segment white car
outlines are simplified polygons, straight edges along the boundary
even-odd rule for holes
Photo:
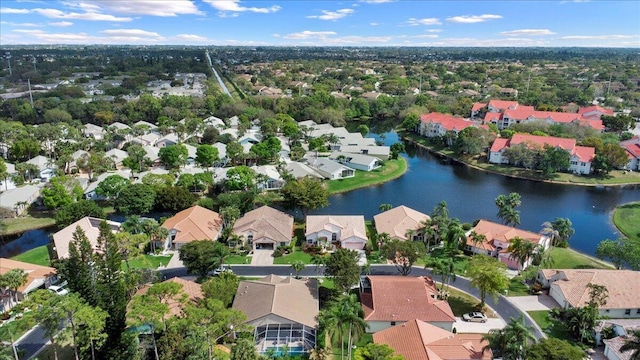
[[[66,295],[70,292],[68,290],[60,286],[57,286],[53,285],[48,287],[48,290],[53,292],[58,295]]]
[[[225,272],[229,273],[233,273],[232,269],[229,267],[219,267],[213,271],[213,275],[215,276],[219,276],[221,273]]]
[[[485,323],[487,320],[487,318],[483,313],[479,312],[472,312],[463,315],[463,320],[470,322],[478,322]]]

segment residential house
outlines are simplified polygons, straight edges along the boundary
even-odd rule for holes
[[[327,158],[319,157],[314,157],[308,160],[308,165],[317,172],[325,178],[331,180],[341,179],[353,177],[355,176],[355,170]]]
[[[376,215],[373,218],[377,233],[380,234],[385,233],[389,235],[392,240],[396,239],[403,241],[409,240],[418,241],[422,241],[424,237],[423,231],[426,222],[430,220],[429,216],[423,213],[402,205]]]
[[[291,176],[296,179],[300,179],[308,177],[318,179],[323,179],[323,176],[310,167],[303,163],[293,161],[286,164],[285,171]]]
[[[522,266],[516,259],[511,257],[511,253],[508,249],[512,240],[517,237],[533,243],[537,246],[541,246],[545,250],[549,248],[551,244],[551,239],[547,236],[528,231],[522,230],[512,227],[495,223],[487,220],[481,219],[476,226],[466,233],[467,238],[465,250],[478,254],[483,254],[498,258],[498,260],[506,264],[508,268],[520,270],[523,270],[530,265],[533,259],[528,259]],[[475,241],[473,234],[484,236],[483,241]]]
[[[54,164],[53,160],[41,155],[38,155],[26,161],[28,163],[37,166],[39,170],[38,177],[44,182],[48,182],[55,174],[56,165]]]
[[[367,333],[376,333],[394,326],[407,323],[416,319],[447,331],[452,331],[453,325],[456,320],[450,306],[447,301],[438,299],[438,291],[434,281],[429,277],[389,276],[374,276],[370,275],[363,278],[360,285],[360,296],[365,320],[368,325]]]
[[[162,302],[168,306],[168,311],[164,317],[166,319],[172,317],[181,315],[185,306],[190,303],[197,304],[202,299],[204,299],[204,295],[201,288],[201,285],[193,281],[187,280],[177,277],[173,277],[173,278],[163,281],[163,283],[176,283],[181,285],[181,290],[186,296],[186,301],[178,301],[178,299],[169,297],[168,299],[165,298]],[[148,284],[141,287],[135,294],[135,296],[143,295],[147,294],[148,290],[153,285]]]
[[[369,100],[377,100],[380,96],[385,95],[385,94],[377,92],[365,92],[361,94],[361,98],[362,97]]]
[[[223,120],[214,116],[210,116],[210,117],[203,119],[203,123],[207,126],[212,126],[220,130],[225,128],[226,126]]]
[[[149,130],[146,132],[153,132],[157,131],[157,127],[156,125],[149,122],[143,121],[138,121],[132,126],[137,127],[145,127]]]
[[[191,165],[192,166],[196,164],[195,160],[197,151],[197,149],[195,146],[187,144],[182,144],[187,150],[187,160],[186,158],[187,165]]]
[[[15,189],[16,187],[11,178],[13,175],[17,174],[16,170],[15,169],[15,165],[10,163],[5,162],[6,168],[7,177],[5,178],[0,178],[0,192]]]
[[[227,145],[220,142],[217,142],[212,145],[214,147],[218,150],[218,159],[223,162],[227,159],[226,146]]]
[[[471,121],[439,113],[433,113],[423,114],[420,117],[421,120],[418,131],[420,135],[431,138],[443,136],[448,132],[452,132],[456,134],[466,128],[474,125],[475,124]]]
[[[633,350],[624,352],[620,350],[624,344],[632,337],[628,336],[620,336],[610,339],[606,339],[602,341],[605,345],[604,352],[604,356],[609,360],[632,360]]]
[[[96,193],[96,189],[100,184],[103,181],[108,177],[113,175],[121,177],[126,180],[130,180],[131,176],[131,171],[117,171],[115,172],[103,173],[97,176],[94,181],[88,184],[84,191],[83,195],[84,199],[89,200],[104,200],[104,197]]]
[[[484,111],[482,110],[486,110],[487,106],[487,103],[479,103],[477,102],[472,105],[471,114],[471,119],[475,119],[479,117]]]
[[[494,100],[490,100],[488,104],[487,105],[488,112],[495,113],[501,113],[509,109],[515,110],[516,109],[520,106],[517,101]]]
[[[389,159],[390,151],[390,146],[366,145],[340,145],[340,151],[344,153],[359,154],[372,156],[384,161]]]
[[[82,229],[87,237],[94,251],[101,252],[101,250],[98,246],[99,228],[102,221],[106,221],[113,233],[118,232],[121,226],[121,223],[113,221],[90,217],[85,217],[52,234],[53,246],[53,250],[56,254],[58,259],[69,258],[69,244],[73,239],[73,235],[77,228]]]
[[[516,98],[518,95],[518,90],[513,88],[501,88],[499,92],[501,94],[499,95],[508,96],[514,98]]]
[[[307,244],[318,244],[322,246],[338,244],[340,247],[355,250],[363,250],[368,241],[364,219],[364,216],[360,215],[349,216],[345,215],[308,215],[306,218],[305,236]]]
[[[546,111],[537,111],[532,109],[532,107],[526,107],[522,106],[515,110],[505,110],[502,115],[501,122],[497,124],[500,129],[506,128],[512,124],[540,121],[546,122],[550,124],[576,124],[590,127],[599,131],[604,131],[604,126],[601,120],[597,119],[590,119],[584,118],[581,114]]]
[[[123,166],[123,161],[128,157],[128,153],[125,151],[115,148],[110,150],[105,153],[105,157],[111,158],[113,161],[116,169],[121,169]]]
[[[246,241],[254,250],[261,249],[274,249],[280,246],[288,246],[293,236],[294,224],[294,220],[292,216],[267,206],[263,206],[255,209],[244,214],[241,218],[237,219],[233,227],[233,234],[243,237]]]
[[[594,327],[596,345],[603,345],[603,334],[605,330],[612,330],[614,336],[625,336],[629,335],[631,331],[636,329],[640,329],[640,318],[630,319],[611,319],[605,318],[605,319],[597,321],[595,328]]]
[[[1,216],[16,217],[22,215],[29,207],[33,203],[37,200],[40,195],[40,187],[32,185],[26,185],[21,187],[17,187],[0,193],[0,206],[3,210]]]
[[[257,186],[258,190],[264,191],[277,190],[281,189],[285,184],[285,180],[282,178],[275,165],[261,165],[257,166],[252,166],[251,169],[253,169],[257,175],[261,175],[263,178],[263,180],[258,180]]]
[[[619,145],[625,149],[629,158],[629,162],[626,168],[630,170],[640,171],[640,136],[634,136],[633,138],[625,141],[621,141]]]
[[[45,288],[57,282],[56,268],[38,265],[5,258],[0,258],[0,275],[3,275],[12,270],[17,269],[22,269],[27,275],[27,279],[26,283],[17,289],[17,298],[19,301],[24,299],[28,293],[40,288]],[[8,300],[2,296],[2,291],[0,291],[0,295],[3,299],[3,305],[11,305],[4,302]]]
[[[143,145],[143,148],[146,154],[144,159],[148,159],[151,162],[153,167],[157,167],[162,165],[162,163],[159,157],[159,151],[160,149],[156,147],[148,145]]]
[[[150,132],[146,134],[132,139],[132,143],[133,142],[137,143],[143,146],[154,146],[160,137],[159,133],[154,132]]]
[[[357,170],[367,171],[371,171],[379,168],[382,166],[382,162],[378,158],[366,155],[349,153],[334,151],[329,157],[329,158],[338,162],[339,163],[354,169]]]
[[[523,144],[530,148],[534,148],[542,150],[546,146],[563,149],[570,154],[570,165],[567,170],[577,174],[590,174],[592,171],[592,164],[595,158],[595,148],[591,147],[577,146],[575,139],[551,137],[549,136],[540,136],[525,134],[514,134],[511,139],[501,138],[496,138],[489,151],[489,162],[497,164],[506,164],[510,163],[509,157],[504,156],[504,151],[513,145]]]
[[[455,334],[420,320],[414,319],[387,329],[373,333],[373,343],[387,345],[398,355],[402,356],[406,360],[488,360],[493,359],[491,349],[484,349],[489,345],[488,341],[482,339],[484,334]]]
[[[107,132],[102,127],[90,123],[86,123],[88,124],[85,124],[82,130],[82,134],[86,137],[90,137],[94,139],[95,140],[101,140]]]
[[[68,171],[71,172],[74,170],[78,172],[80,172],[79,167],[78,169],[77,161],[83,157],[87,157],[90,156],[89,152],[88,152],[84,150],[77,150],[70,155],[72,160],[68,165],[69,166]]]
[[[175,145],[179,143],[179,139],[177,134],[173,133],[170,133],[160,138],[155,142],[154,146],[161,148],[172,145]]]
[[[615,112],[611,109],[604,108],[597,105],[593,105],[586,107],[579,107],[578,112],[583,118],[590,119],[595,119],[599,120],[602,115],[613,116]]]
[[[187,243],[198,240],[207,240],[216,241],[222,228],[222,219],[219,214],[211,210],[196,205],[187,209],[181,211],[164,222],[161,226],[168,230],[169,234],[164,244],[159,244],[166,249],[179,250],[181,246]]]
[[[536,280],[542,284],[543,288],[549,288],[549,295],[556,300],[561,307],[566,308],[586,306],[590,298],[589,284],[602,285],[606,287],[608,296],[606,304],[599,307],[600,316],[616,319],[635,318],[640,318],[640,272],[631,270],[587,269],[542,269],[537,272]]]
[[[264,354],[274,350],[277,354],[284,346],[298,354],[307,353],[316,346],[316,340],[318,328],[319,298],[317,281],[313,279],[300,280],[289,277],[284,278],[272,275],[260,279],[240,282],[231,308],[241,311],[247,315],[246,323],[254,328],[254,340],[259,353]]]

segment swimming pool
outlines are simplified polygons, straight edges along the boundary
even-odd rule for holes
[[[288,350],[288,354],[296,355],[297,354],[305,354],[306,352],[304,346],[297,346],[295,347],[289,347]],[[284,355],[283,348],[284,347],[270,347],[265,349],[266,350],[262,352],[263,354],[269,352],[270,350],[274,351],[273,355]]]

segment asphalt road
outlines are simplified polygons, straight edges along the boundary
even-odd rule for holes
[[[49,340],[45,333],[44,329],[38,325],[30,330],[31,331],[16,342],[16,346],[19,352],[24,352],[20,359],[29,359],[35,355],[38,351],[46,345]],[[64,323],[60,323],[60,329],[64,328]]]
[[[487,305],[494,309],[497,314],[507,323],[512,318],[516,319],[522,315],[526,324],[532,328],[532,332],[537,339],[546,337],[539,328],[527,314],[519,309],[504,296],[500,296],[497,302],[490,296],[485,299]],[[258,267],[243,265],[230,265],[235,274],[242,276],[265,276],[271,274],[282,276],[290,276],[295,274],[289,265],[284,265],[262,266]],[[453,287],[468,293],[478,298],[480,297],[480,292],[477,288],[473,287],[468,279],[458,276],[456,281],[449,285]],[[394,265],[371,265],[371,275],[397,275],[399,274]],[[170,269],[161,270],[161,273],[167,278],[178,276],[187,276],[186,268],[174,268]],[[409,276],[419,276],[428,275],[433,276],[432,272],[415,266]],[[308,265],[300,274],[300,276],[316,276],[316,269],[315,265]],[[434,279],[439,280],[438,275]]]

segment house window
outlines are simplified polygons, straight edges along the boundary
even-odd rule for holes
[[[636,314],[640,314],[640,309],[637,309]]]
[[[571,165],[578,165],[578,162],[576,161],[571,161],[571,163],[570,161]]]
[[[337,240],[337,233],[332,233],[332,242],[336,242]]]
[[[396,322],[394,321],[392,322],[390,322],[391,327],[392,326],[395,326],[396,324]]]
[[[307,244],[313,244],[314,242],[314,240],[310,238],[307,239]]]
[[[280,242],[280,246],[286,246],[286,242]]]
[[[586,166],[586,163],[585,162],[581,162],[581,166]]]
[[[625,311],[625,315],[630,315],[631,313],[631,309],[626,309]]]
[[[253,240],[253,235],[248,235],[247,238],[249,244],[252,244]]]

